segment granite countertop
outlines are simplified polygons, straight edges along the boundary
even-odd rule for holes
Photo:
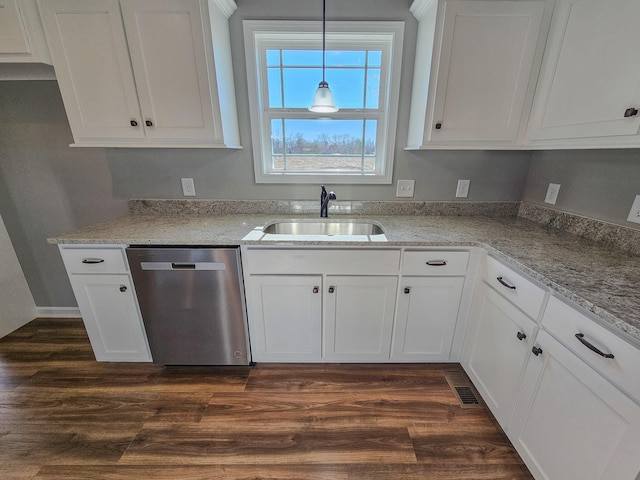
[[[85,228],[72,233],[49,239],[50,243],[67,244],[191,245],[237,245],[244,244],[277,245],[420,246],[475,246],[485,248],[490,254],[507,262],[593,314],[602,324],[640,347],[640,296],[637,289],[640,284],[640,257],[619,249],[602,245],[556,229],[547,228],[535,222],[518,217],[452,216],[419,216],[401,215],[357,216],[358,221],[371,221],[384,226],[387,242],[322,242],[315,240],[295,242],[253,241],[241,240],[253,229],[274,221],[290,219],[317,219],[309,216],[244,214],[226,215],[133,214],[119,219]],[[344,216],[334,216],[328,220],[342,220]]]

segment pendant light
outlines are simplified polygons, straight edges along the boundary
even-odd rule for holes
[[[312,105],[309,107],[309,111],[319,113],[331,113],[339,111],[335,104],[333,94],[330,89],[328,84],[325,79],[325,62],[326,50],[325,46],[326,38],[326,0],[323,0],[322,38],[322,81],[319,83],[318,88],[315,93]]]

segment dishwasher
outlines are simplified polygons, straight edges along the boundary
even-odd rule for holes
[[[249,365],[251,360],[248,338],[245,302],[240,260],[239,247],[199,248],[131,246],[126,251],[151,352],[154,363],[169,365]]]

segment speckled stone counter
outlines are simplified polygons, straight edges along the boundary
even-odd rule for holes
[[[578,305],[594,314],[602,324],[640,346],[640,257],[620,249],[609,247],[518,217],[394,215],[358,215],[358,220],[373,221],[383,226],[388,242],[322,242],[316,241],[286,242],[287,245],[409,246],[470,246],[483,247],[491,254],[509,263]],[[317,219],[316,215],[245,214],[225,215],[185,215],[177,214],[134,214],[109,222],[85,228],[69,234],[50,239],[50,243],[71,244],[191,245],[229,245],[252,244],[270,245],[283,243],[270,241],[242,241],[244,237],[256,227],[287,218],[302,218]],[[343,220],[349,217],[335,216],[329,220]]]

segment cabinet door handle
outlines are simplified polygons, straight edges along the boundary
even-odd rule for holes
[[[130,125],[133,127],[137,127],[138,126],[138,122],[134,119],[131,119],[130,121]]]
[[[499,276],[496,278],[498,282],[507,288],[514,290],[516,290],[516,286],[509,282],[505,280],[502,276]]]
[[[575,336],[582,344],[590,350],[599,355],[603,357],[608,359],[612,359],[615,358],[613,354],[609,353],[605,353],[603,352],[586,340],[584,338],[584,334],[580,333],[575,334]]]
[[[404,290],[404,294],[409,294],[411,290],[410,287],[405,287]]]
[[[151,127],[153,126],[153,122],[151,120],[147,119],[146,121],[145,119],[145,124],[147,127]]]
[[[445,260],[431,260],[426,262],[426,265],[431,266],[445,266],[447,265],[447,261]]]
[[[440,130],[442,127],[442,122],[438,122],[435,124],[435,128],[436,130]]]
[[[517,335],[517,339],[521,341],[527,338],[527,337],[526,333],[522,332],[518,332]]]
[[[319,288],[318,286],[314,286],[313,289],[313,293],[316,294],[319,292]]]
[[[127,287],[125,285],[121,285],[119,288],[120,293],[121,292],[125,292],[127,291]]]
[[[532,349],[532,353],[536,356],[537,356],[543,353],[543,351],[540,347],[534,346]]]
[[[636,116],[639,112],[637,108],[629,108],[625,110],[624,115],[625,118]]]
[[[329,293],[334,293],[335,291],[335,286],[330,286],[328,290]]]
[[[83,264],[99,264],[104,262],[104,259],[98,258],[84,258],[82,261]]]

